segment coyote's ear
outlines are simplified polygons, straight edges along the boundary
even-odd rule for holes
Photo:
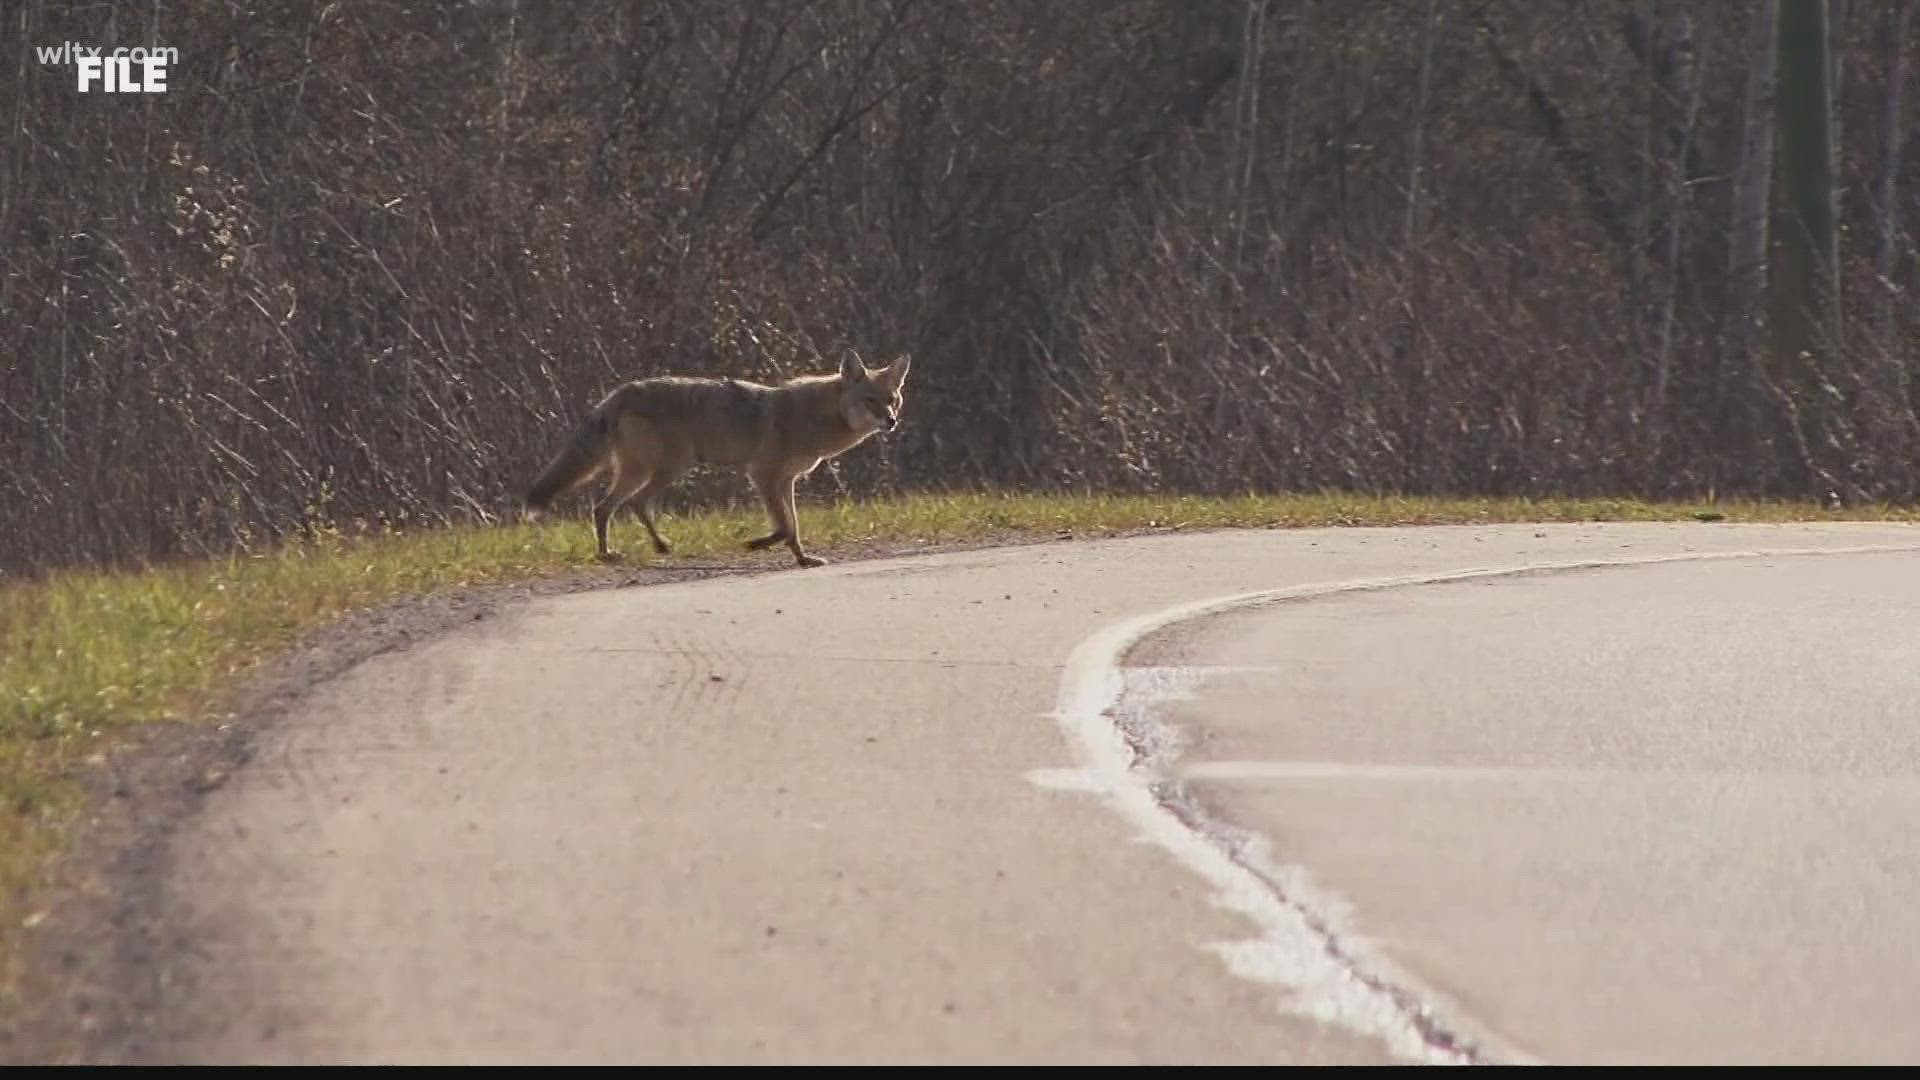
[[[898,390],[903,384],[910,365],[910,355],[902,354],[895,359],[883,372],[882,379],[891,389]]]
[[[856,354],[850,351],[843,355],[840,367],[840,374],[843,379],[849,382],[855,382],[863,380],[866,376],[864,365]]]

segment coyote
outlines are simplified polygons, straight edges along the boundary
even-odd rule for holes
[[[784,540],[802,568],[824,565],[825,560],[807,553],[800,543],[794,505],[795,482],[823,462],[898,424],[910,358],[903,354],[879,371],[868,369],[856,355],[846,355],[837,374],[804,376],[775,387],[744,381],[665,376],[630,382],[607,394],[568,443],[532,484],[525,501],[530,515],[537,516],[557,497],[607,469],[611,474],[608,492],[594,504],[593,515],[599,556],[609,560],[619,557],[608,545],[609,518],[628,500],[639,495],[639,514],[658,554],[672,550],[655,526],[658,493],[697,464],[740,467],[756,485],[772,520],[773,533],[746,542],[756,552]]]

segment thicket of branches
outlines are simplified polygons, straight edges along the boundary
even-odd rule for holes
[[[619,380],[667,371],[775,379],[826,367],[842,349],[915,355],[904,429],[803,486],[816,493],[968,485],[1217,492],[1331,487],[1428,493],[1699,495],[1705,492],[1909,500],[1920,488],[1914,307],[1914,140],[1905,139],[1910,0],[1829,5],[1840,307],[1813,356],[1769,355],[1765,266],[1782,218],[1771,144],[1774,0],[1682,4],[1676,0],[802,0],[525,3],[514,0],[110,4],[13,0],[0,16],[0,568],[174,555],[270,541],[316,521],[479,519],[505,513],[584,408]],[[78,94],[71,69],[41,64],[34,48],[66,42],[177,47],[165,95]],[[730,478],[690,489],[692,499],[739,492]]]

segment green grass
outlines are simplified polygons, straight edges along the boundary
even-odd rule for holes
[[[436,589],[540,578],[595,564],[590,527],[576,517],[541,524],[438,529],[349,539],[335,534],[269,551],[134,572],[66,572],[0,587],[0,921],[0,943],[20,924],[22,889],[35,881],[83,801],[81,780],[91,763],[143,725],[203,715],[221,687],[332,616]],[[960,542],[1026,534],[1083,536],[1145,528],[1453,524],[1517,521],[1659,521],[1721,516],[1730,521],[1840,520],[1916,520],[1916,512],[1879,507],[1835,514],[1796,504],[1654,505],[1622,500],[1461,500],[1332,495],[1220,498],[963,494],[917,496],[896,501],[802,508],[802,529],[809,546],[828,553],[869,543]],[[758,510],[669,517],[662,524],[680,559],[721,557],[775,568],[789,565],[784,550],[748,557],[738,545],[766,525]],[[615,544],[634,556],[648,550],[639,525],[628,516],[615,524]]]

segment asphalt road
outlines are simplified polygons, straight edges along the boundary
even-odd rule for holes
[[[1696,524],[1233,532],[975,551],[545,599],[354,670],[317,688],[173,837],[172,874],[156,899],[180,929],[162,1060],[202,1062],[1008,1062],[1911,1061],[1919,1058],[1919,811],[1920,531],[1890,526],[1756,527]]]

